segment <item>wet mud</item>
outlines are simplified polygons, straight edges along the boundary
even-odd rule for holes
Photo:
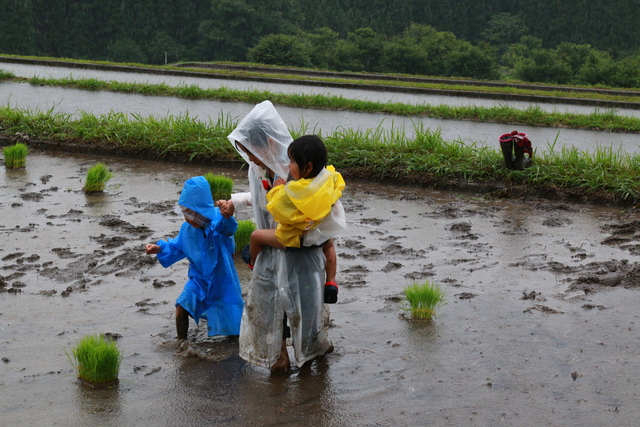
[[[145,244],[176,235],[182,220],[175,212],[175,203],[185,178],[210,172],[231,175],[238,191],[247,190],[246,171],[67,154],[32,152],[24,170],[0,170],[0,262],[0,347],[3,420],[14,425],[121,425],[202,423],[208,425],[633,425],[640,414],[638,316],[640,305],[640,221],[635,210],[529,198],[506,200],[401,186],[349,182],[343,199],[350,229],[337,239],[339,302],[331,306],[330,335],[335,351],[285,375],[273,375],[238,358],[238,338],[207,337],[205,324],[190,323],[188,341],[175,340],[174,302],[187,278],[186,262],[165,270],[143,250]],[[111,388],[91,389],[77,381],[66,354],[78,338],[97,332],[109,333],[124,353],[119,383]],[[406,285],[427,280],[441,284],[447,293],[447,303],[432,321],[412,320],[402,294]],[[85,195],[81,190],[86,170],[100,160],[115,174],[103,194]],[[238,255],[236,264],[245,294],[251,274]]]

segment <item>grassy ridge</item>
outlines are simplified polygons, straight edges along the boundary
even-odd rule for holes
[[[275,104],[299,108],[315,108],[364,112],[375,112],[403,116],[428,117],[457,120],[466,120],[537,126],[576,128],[607,131],[640,133],[640,118],[618,115],[612,109],[597,110],[591,114],[582,114],[551,112],[546,112],[536,105],[523,110],[504,105],[489,107],[433,105],[426,104],[416,105],[397,103],[386,103],[348,99],[338,96],[293,94],[274,93],[267,91],[242,91],[224,87],[211,89],[204,89],[194,85],[174,87],[165,84],[129,83],[91,79],[76,79],[72,78],[52,79],[34,77],[26,79],[15,79],[29,82],[30,84],[73,88],[94,91],[99,90],[126,93],[131,93],[160,96],[169,96],[190,99],[206,99],[237,102],[258,103],[265,99],[269,99]],[[5,81],[12,77],[5,77]]]
[[[497,149],[465,144],[459,141],[444,141],[438,131],[431,131],[418,124],[414,128],[415,136],[409,137],[401,130],[372,129],[365,131],[342,129],[330,135],[322,135],[330,154],[330,163],[354,176],[364,176],[380,180],[396,180],[404,182],[440,182],[448,180],[481,183],[503,182],[507,184],[522,185],[544,190],[571,190],[583,197],[616,203],[633,203],[640,198],[640,156],[607,148],[600,148],[592,154],[574,149],[566,149],[556,153],[551,146],[545,151],[537,150],[533,166],[524,171],[512,171],[503,167],[502,155]],[[6,136],[25,131],[33,139],[113,146],[121,152],[135,153],[153,152],[159,155],[178,154],[201,161],[240,162],[240,158],[228,141],[227,136],[238,123],[221,114],[215,122],[203,123],[188,116],[170,117],[160,119],[114,113],[97,117],[85,113],[78,119],[53,111],[35,112],[0,106],[0,132]],[[294,137],[307,132],[303,127],[290,130]]]

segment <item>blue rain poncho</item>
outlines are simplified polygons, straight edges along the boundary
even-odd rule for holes
[[[344,211],[339,201],[334,210],[319,228],[314,229],[314,235],[307,234],[304,240],[314,246],[295,249],[276,249],[265,245],[256,260],[250,287],[246,300],[247,307],[243,315],[239,343],[239,353],[242,358],[256,365],[269,368],[276,362],[280,354],[283,335],[283,319],[285,312],[289,323],[294,354],[294,362],[299,368],[306,362],[324,354],[333,347],[328,337],[329,309],[323,302],[323,290],[326,276],[325,267],[326,260],[321,247],[316,245],[326,241],[345,228]],[[238,141],[278,176],[286,177],[288,164],[287,147],[293,141],[285,124],[271,103],[266,100],[256,106],[238,125],[228,138],[235,148]],[[236,210],[243,211],[251,205],[258,229],[276,228],[276,224],[266,207],[266,197],[269,178],[267,170],[249,161],[248,156],[241,150],[237,150],[249,165],[249,174],[250,193],[238,193],[231,196]]]
[[[168,267],[185,258],[190,262],[188,274],[189,278],[176,302],[185,309],[198,324],[199,319],[207,319],[208,335],[239,335],[243,308],[244,304],[241,295],[241,288],[233,260],[235,249],[234,235],[238,226],[235,217],[224,218],[218,208],[214,207],[209,184],[205,178],[201,176],[189,179],[185,183],[178,204],[183,208],[196,212],[210,222],[201,228],[196,228],[186,222],[182,224],[178,236],[165,242],[161,240],[157,243],[161,248],[161,252],[156,255],[162,267]]]

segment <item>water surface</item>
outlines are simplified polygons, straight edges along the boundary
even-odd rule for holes
[[[638,329],[640,303],[634,270],[639,263],[637,217],[634,211],[535,200],[499,201],[442,191],[349,182],[343,199],[347,212],[348,230],[337,239],[339,302],[332,306],[330,336],[336,351],[286,375],[276,375],[249,365],[237,356],[237,340],[206,338],[204,325],[191,324],[189,341],[183,347],[175,340],[174,303],[186,278],[186,263],[165,270],[143,253],[144,244],[175,234],[181,224],[173,209],[184,179],[210,171],[233,176],[237,190],[247,190],[246,172],[145,161],[37,152],[29,155],[26,170],[0,170],[0,261],[0,274],[11,292],[0,292],[1,411],[4,424],[17,426],[246,425],[274,426],[413,425],[634,425],[640,414],[640,371]],[[117,343],[125,354],[118,387],[92,391],[76,381],[65,352],[84,334],[107,332],[121,335]],[[443,285],[448,301],[434,321],[412,321],[401,304],[403,286],[428,279]],[[88,196],[80,191],[86,170],[100,160],[115,173],[103,195]],[[627,285],[598,286],[597,278],[617,276]],[[249,289],[249,270],[238,260],[243,290]]]

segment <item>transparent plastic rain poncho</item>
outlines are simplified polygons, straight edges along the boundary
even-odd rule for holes
[[[279,357],[283,336],[283,318],[286,313],[291,331],[295,365],[301,366],[306,362],[327,352],[332,345],[328,338],[327,329],[329,312],[323,301],[323,289],[325,281],[325,257],[320,246],[311,246],[298,249],[278,249],[264,247],[255,262],[251,284],[245,303],[240,334],[240,356],[249,362],[267,368],[271,367]],[[288,163],[287,148],[292,139],[285,124],[269,100],[256,106],[238,125],[228,138],[233,146],[237,148],[236,141],[240,143],[278,176],[285,178],[288,174]],[[237,150],[249,165],[250,194],[233,194],[232,200],[238,211],[252,205],[257,226],[262,229],[275,228],[276,224],[266,208],[268,170],[249,161],[248,156],[241,150]],[[331,231],[319,231],[307,241],[319,244],[336,234],[337,230],[345,229],[344,211],[341,205],[323,222],[333,227]]]
[[[235,250],[234,234],[238,228],[236,218],[224,218],[218,208],[214,207],[210,187],[206,179],[202,176],[189,179],[185,183],[178,203],[186,218],[199,224],[202,228],[196,228],[186,222],[182,224],[178,235],[174,238],[157,242],[162,250],[156,256],[162,267],[168,267],[185,258],[189,259],[188,279],[176,303],[182,306],[197,323],[202,319],[207,319],[208,335],[238,335],[240,331],[240,324],[244,302],[242,301],[240,284],[234,264],[233,257]]]

